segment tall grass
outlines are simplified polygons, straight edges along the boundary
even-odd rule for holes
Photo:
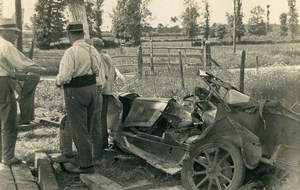
[[[286,105],[290,107],[295,103],[300,101],[300,77],[299,75],[300,67],[290,67],[286,69],[283,67],[278,67],[274,68],[269,68],[257,73],[253,72],[249,72],[246,77],[245,88],[247,93],[258,100],[265,99],[271,99],[279,101]]]
[[[300,67],[271,67],[269,68],[259,69],[259,71],[251,70],[245,72],[245,93],[257,100],[270,99],[279,101],[290,106],[296,102],[300,102],[300,74],[299,76]],[[199,68],[198,66],[189,66],[184,69],[184,77],[185,89],[182,89],[181,84],[181,80],[179,76],[179,68],[173,68],[170,72],[166,69],[161,69],[151,76],[148,75],[144,76],[142,80],[138,80],[135,77],[127,79],[125,86],[123,83],[117,82],[115,86],[115,91],[133,91],[139,93],[144,96],[165,97],[170,97],[172,96],[180,98],[189,93],[192,93],[196,86],[204,86],[200,79],[196,74]],[[230,83],[239,89],[239,69],[227,71],[228,70],[216,70],[216,69],[211,72],[223,80]]]

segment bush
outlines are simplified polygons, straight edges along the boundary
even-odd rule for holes
[[[68,48],[72,46],[71,45],[70,43],[58,43],[56,44],[52,44],[50,48],[51,49],[62,49],[63,50]]]
[[[72,46],[71,45],[69,42],[63,42],[61,43],[57,43],[51,44],[50,48],[47,49],[57,49],[64,50]],[[111,40],[107,40],[103,39],[103,41],[105,45],[104,49],[105,48],[114,48],[119,47],[119,44]],[[41,47],[40,49],[42,49]]]
[[[103,41],[105,45],[104,49],[105,48],[114,48],[119,47],[119,44],[112,40],[109,40],[103,39]]]

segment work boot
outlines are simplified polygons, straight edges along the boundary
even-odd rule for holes
[[[77,164],[76,160],[74,156],[67,156],[63,154],[53,157],[51,157],[51,161],[55,162],[56,163],[70,163],[74,165],[78,165]]]
[[[22,160],[14,157],[13,158],[7,161],[4,161],[3,164],[8,166],[16,164],[18,164],[22,163]]]
[[[86,167],[82,168],[84,167],[70,168],[66,170],[71,173],[82,174],[93,174],[95,171],[94,166],[89,166],[91,167]]]

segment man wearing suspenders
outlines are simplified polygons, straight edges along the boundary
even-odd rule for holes
[[[97,50],[93,47],[85,42],[83,38],[84,37],[83,26],[81,22],[70,22],[67,27],[68,38],[73,46],[66,50],[61,60],[59,68],[59,72],[56,79],[56,85],[59,87],[63,87],[64,91],[65,104],[67,110],[68,120],[73,140],[77,150],[78,162],[79,167],[71,169],[70,172],[77,173],[94,173],[94,166],[92,152],[92,146],[90,138],[94,116],[94,112],[97,100],[96,78],[99,74],[99,68],[97,63],[99,61]]]

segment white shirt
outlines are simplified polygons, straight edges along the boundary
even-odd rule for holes
[[[98,77],[100,71],[98,70],[104,70],[100,68],[99,69],[99,64],[100,60],[98,51],[92,46],[88,44],[82,39],[74,42],[72,46],[66,50],[61,60],[59,68],[59,72],[56,78],[57,82],[55,82],[59,85],[61,85],[68,84],[71,80],[73,78],[86,75],[90,75],[94,74]],[[97,86],[100,79],[97,77]]]
[[[10,76],[14,77],[16,69],[17,70],[27,72],[36,71],[42,68],[41,66],[33,62],[32,60],[28,58],[22,53],[10,42],[6,40],[2,37],[0,35],[0,76]]]

